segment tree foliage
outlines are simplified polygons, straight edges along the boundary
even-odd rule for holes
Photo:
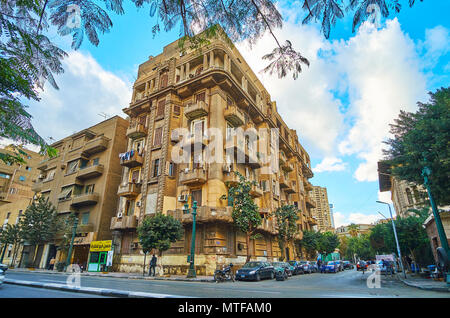
[[[319,239],[320,241],[321,233],[319,232],[312,231],[308,230],[304,230],[306,231],[303,231],[303,235],[302,239],[297,242],[300,246],[300,247],[305,249],[308,258],[314,258],[318,249]]]
[[[338,236],[334,233],[330,232],[326,232],[320,234],[317,246],[318,251],[327,255],[334,252],[337,247],[339,246],[340,242]]]
[[[19,246],[22,241],[21,229],[20,224],[7,224],[2,230],[0,233],[0,243],[5,244],[11,244],[14,246],[13,251],[13,256],[11,262],[12,266],[15,262],[16,256]]]
[[[426,166],[431,169],[431,174],[429,178],[429,184],[433,197],[438,205],[446,205],[450,204],[450,92],[450,87],[438,89],[435,93],[429,93],[431,98],[428,103],[418,103],[419,108],[417,112],[413,113],[401,111],[398,117],[391,126],[390,132],[395,136],[386,142],[389,147],[384,152],[386,160],[391,166],[392,174],[400,179],[419,184],[424,184],[424,179],[422,175],[422,169]]]
[[[287,243],[293,241],[294,237],[298,230],[296,222],[299,218],[298,214],[299,212],[297,208],[293,205],[284,205],[276,210],[274,214],[276,220],[278,235],[278,240],[282,254],[282,259],[286,258],[284,246],[285,247]]]
[[[251,259],[250,240],[255,238],[257,227],[262,224],[262,219],[258,208],[250,194],[252,186],[256,185],[256,182],[247,180],[243,175],[236,171],[234,172],[239,178],[239,183],[228,188],[228,196],[222,196],[221,199],[228,199],[232,206],[233,207],[232,216],[235,226],[246,235],[247,249],[247,262]]]
[[[356,257],[363,260],[374,259],[375,257],[375,251],[373,250],[369,236],[366,233],[365,235],[357,236],[349,238],[346,253],[343,255],[348,259],[352,259],[356,253]]]
[[[170,248],[171,244],[181,239],[185,233],[181,222],[168,215],[167,216],[161,213],[157,213],[153,216],[146,217],[137,229],[138,236],[142,249],[145,254],[154,249],[158,250],[160,254]]]

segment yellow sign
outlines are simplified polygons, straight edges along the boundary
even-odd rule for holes
[[[93,252],[99,252],[110,251],[112,246],[112,240],[109,240],[105,241],[95,241],[91,242],[90,247],[90,251]]]

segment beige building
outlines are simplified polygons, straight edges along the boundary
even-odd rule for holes
[[[430,215],[424,222],[424,226],[427,232],[430,242],[433,255],[436,262],[438,262],[438,258],[436,250],[438,247],[442,247],[441,241],[437,231],[434,215],[430,213]],[[442,211],[439,213],[444,231],[448,241],[449,246],[450,244],[450,210]]]
[[[391,191],[391,199],[397,216],[402,217],[406,217],[411,214],[408,210],[413,209],[420,209],[425,206],[430,207],[426,200],[428,198],[426,190],[423,186],[408,182],[389,175],[389,165],[382,162],[378,162],[379,184],[380,192]]]
[[[5,205],[12,202],[16,202],[21,199],[28,199],[32,198],[34,194],[31,189],[33,182],[31,181],[39,175],[39,170],[36,169],[37,164],[44,158],[39,154],[30,150],[20,147],[22,151],[27,152],[24,156],[25,163],[21,164],[16,163],[14,164],[7,164],[0,160],[0,206]],[[13,155],[14,151],[10,145],[0,150],[1,153]]]
[[[111,239],[110,224],[111,217],[116,213],[117,201],[117,187],[119,186],[122,168],[118,160],[118,154],[125,151],[127,142],[125,137],[128,125],[128,121],[118,116],[115,116],[58,141],[51,145],[58,153],[57,157],[47,159],[39,163],[37,167],[41,172],[33,186],[34,191],[45,197],[56,207],[60,217],[66,217],[71,213],[75,213],[79,219],[72,257],[72,262],[85,266],[88,259],[89,247],[92,241]],[[35,267],[47,267],[51,258],[55,257],[57,261],[65,261],[67,256],[57,248],[62,236],[58,235],[55,242],[38,247]],[[24,267],[29,266],[34,254],[34,247],[25,246],[20,265]]]
[[[369,234],[375,225],[371,224],[356,224],[357,228],[356,236],[360,236],[362,235]],[[346,236],[347,237],[352,237],[352,235],[350,231],[349,230],[349,225],[345,225],[347,226],[341,226],[337,228],[336,227],[335,233],[340,237]]]
[[[121,155],[120,163],[123,167],[122,179],[117,193],[120,197],[115,217],[111,220],[115,250],[114,270],[130,272],[142,272],[143,255],[136,232],[137,225],[147,216],[159,212],[171,215],[183,223],[186,236],[164,253],[161,261],[165,273],[186,273],[188,267],[187,256],[190,252],[192,215],[183,213],[183,207],[187,202],[191,207],[194,200],[198,202],[196,246],[196,266],[198,274],[212,274],[217,266],[231,261],[236,264],[243,264],[249,248],[254,259],[276,260],[281,254],[276,238],[275,223],[270,213],[283,204],[295,204],[301,211],[298,227],[301,231],[312,227],[315,223],[310,210],[314,205],[307,193],[308,181],[313,175],[308,154],[300,144],[295,130],[289,128],[278,113],[276,104],[236,48],[230,48],[226,41],[218,38],[200,49],[180,54],[177,41],[166,46],[161,54],[140,65],[131,103],[124,111],[130,118],[130,125],[127,131],[128,145],[127,152]],[[228,186],[238,181],[233,171],[239,171],[249,179],[258,182],[251,192],[264,220],[258,231],[263,235],[247,246],[244,234],[234,230],[231,214],[232,208],[220,197],[227,194]],[[273,131],[266,139],[259,136],[256,144],[251,142],[249,135],[242,140],[230,134],[228,128],[239,128],[246,129],[277,128],[279,132],[279,143],[271,141],[277,135]],[[180,162],[177,158],[180,147],[195,149],[193,153]],[[276,158],[277,164],[275,171],[264,169],[268,158]],[[290,260],[296,257],[294,247],[289,246],[286,251]],[[188,134],[178,135],[173,131],[178,128],[185,128]],[[210,137],[208,127],[216,129],[221,134]],[[220,143],[213,152],[209,152],[212,141]],[[236,154],[245,158],[244,163],[236,159]],[[214,155],[221,160],[209,161]],[[234,151],[233,155],[228,154],[226,149]]]
[[[331,215],[330,205],[328,201],[327,190],[325,187],[316,186],[312,186],[312,188],[310,191],[310,197],[314,200],[315,204],[315,208],[312,208],[312,213],[317,222],[318,231],[322,232],[329,231],[334,232],[334,223],[332,219],[332,213]]]

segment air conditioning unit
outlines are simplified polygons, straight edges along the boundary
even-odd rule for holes
[[[123,214],[124,213],[120,212],[117,214],[117,218],[122,218]]]
[[[136,206],[139,207],[141,207],[141,201],[140,200],[136,202]]]
[[[188,200],[188,196],[185,194],[183,195],[178,196],[178,201],[181,202],[187,202]]]
[[[185,175],[186,174],[189,172],[189,168],[185,168],[184,171]]]
[[[223,167],[223,172],[227,172],[230,173],[231,171],[231,164],[224,164]]]

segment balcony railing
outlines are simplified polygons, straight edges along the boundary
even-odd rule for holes
[[[83,194],[77,195],[72,198],[72,201],[71,206],[76,207],[92,205],[95,205],[99,200],[99,194],[97,193],[86,193],[88,194]]]
[[[141,190],[141,183],[128,183],[124,185],[119,185],[119,186],[117,194],[120,196],[129,197],[135,197],[140,194]]]
[[[142,166],[144,159],[141,155],[139,155],[137,151],[134,151],[132,156],[125,157],[122,159],[120,159],[120,163],[123,167],[124,166],[131,168],[138,166]]]
[[[258,184],[256,185],[252,185],[250,192],[250,195],[254,197],[261,197],[263,195],[263,191]]]
[[[245,120],[245,118],[243,112],[235,105],[229,105],[224,111],[224,115],[225,119],[231,123],[234,127],[238,127],[244,124]]]
[[[207,171],[202,168],[195,168],[191,170],[182,170],[180,173],[179,177],[180,183],[185,185],[192,184],[200,184],[205,183],[207,179],[206,172]]]
[[[257,229],[261,231],[267,232],[273,234],[277,233],[276,232],[276,228],[274,220],[270,219],[263,218],[262,223]]]
[[[306,206],[310,208],[315,208],[316,206],[316,205],[315,201],[308,196],[306,196],[305,199]]]
[[[135,215],[131,215],[129,216],[122,216],[121,218],[115,217],[114,216],[111,220],[110,229],[113,230],[121,230],[132,229],[136,229],[137,225],[137,219]]]
[[[128,138],[130,138],[134,139],[143,137],[147,135],[147,131],[145,127],[142,123],[132,122],[128,128],[126,134]]]
[[[89,141],[84,145],[82,151],[85,155],[89,156],[96,153],[101,152],[107,149],[109,140],[110,139],[104,136],[100,136]]]
[[[80,179],[85,179],[94,178],[99,176],[103,174],[104,168],[104,166],[100,164],[99,165],[95,165],[84,167],[79,169],[77,173],[77,178]]]
[[[216,207],[218,208],[213,207],[201,206],[197,208],[196,222],[202,223],[207,222],[215,222],[219,221],[231,223],[233,222],[232,213],[232,207]],[[172,216],[183,223],[192,223],[192,213],[184,213],[184,211],[180,209],[168,211],[168,215]]]
[[[184,111],[185,116],[190,120],[192,120],[200,117],[205,116],[209,113],[209,105],[205,102],[201,101],[197,101],[199,102],[191,103],[185,106]]]

